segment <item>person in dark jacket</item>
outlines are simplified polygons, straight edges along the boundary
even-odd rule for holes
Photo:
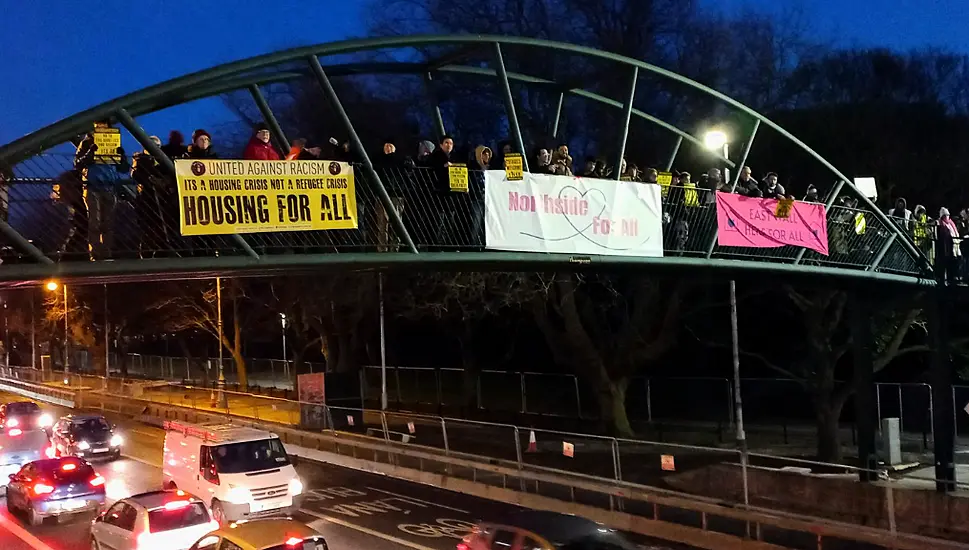
[[[111,259],[114,240],[115,212],[119,196],[125,184],[130,182],[128,175],[130,170],[125,152],[121,147],[117,148],[116,155],[102,155],[100,161],[95,157],[99,147],[94,142],[93,133],[85,137],[78,146],[75,155],[75,169],[81,172],[86,190],[85,199],[88,212],[88,241],[92,260],[104,260]]]
[[[435,233],[435,245],[456,245],[458,232],[458,202],[457,193],[452,192],[450,187],[449,168],[452,164],[451,157],[455,142],[451,136],[445,135],[441,139],[437,148],[432,152],[427,161],[428,167],[431,171],[431,176],[434,180],[438,221]]]
[[[409,170],[406,166],[414,164],[398,154],[393,138],[386,138],[384,142],[381,153],[374,158],[374,167],[389,195],[394,208],[399,216],[403,217],[405,204],[404,196]],[[378,248],[378,252],[389,251],[398,251],[400,243],[398,235],[390,229],[390,218],[383,202],[378,200],[376,206],[376,217]]]
[[[67,233],[58,250],[58,256],[79,257],[88,258],[88,213],[84,198],[83,176],[80,170],[74,169],[60,174],[57,178],[52,190],[52,199],[60,202],[66,210]]]
[[[161,147],[162,151],[172,160],[179,159],[184,157],[188,149],[184,144],[184,138],[181,132],[176,130],[172,130],[169,135],[169,139],[167,144]]]
[[[193,143],[187,148],[183,158],[190,159],[217,159],[218,157],[212,146],[212,140],[210,135],[205,129],[198,129],[193,132],[192,137]]]
[[[149,258],[168,248],[167,229],[163,216],[162,201],[161,197],[167,193],[165,179],[162,174],[158,162],[147,149],[133,154],[131,177],[137,187],[137,196],[134,201],[136,216],[141,238],[139,242],[139,254],[141,258]],[[150,136],[157,146],[161,147],[161,140],[156,136]]]
[[[253,135],[244,150],[243,155],[243,159],[248,160],[275,161],[280,160],[279,154],[271,144],[271,135],[267,124],[258,124],[254,130]]]

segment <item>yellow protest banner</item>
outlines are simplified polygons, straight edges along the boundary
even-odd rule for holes
[[[179,160],[175,161],[180,210],[180,234],[189,236],[284,231],[355,229],[358,223],[353,168],[347,163],[331,161],[258,161],[232,160]]]
[[[95,163],[102,164],[121,164],[121,158],[117,152],[121,145],[121,134],[119,129],[96,124],[93,134],[94,143],[97,147],[94,157]]]
[[[449,167],[449,178],[450,190],[453,192],[469,192],[468,181],[468,167],[464,164],[451,164]]]
[[[782,219],[790,218],[789,217],[794,205],[794,199],[779,199],[777,203],[775,211],[775,217]]]
[[[504,157],[504,166],[506,174],[506,179],[509,181],[519,181],[523,180],[523,159],[520,154],[514,153],[516,154],[509,154]]]

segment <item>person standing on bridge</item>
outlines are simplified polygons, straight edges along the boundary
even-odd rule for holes
[[[265,124],[260,124],[255,127],[254,133],[244,151],[243,156],[244,160],[251,160],[274,161],[280,160],[280,156],[270,142],[271,136],[268,126]]]
[[[192,144],[186,150],[182,158],[189,159],[216,159],[218,156],[212,146],[212,140],[210,135],[205,129],[196,129],[192,135]],[[177,211],[177,202],[176,204],[176,213]]]
[[[87,135],[78,146],[75,155],[75,168],[81,172],[86,189],[85,199],[89,215],[88,240],[92,260],[106,260],[111,259],[114,237],[115,212],[119,194],[123,186],[130,182],[128,160],[122,147],[118,147],[114,152],[101,155],[100,161],[96,155],[99,146],[94,143],[93,133]]]

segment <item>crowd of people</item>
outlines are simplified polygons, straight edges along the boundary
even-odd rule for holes
[[[78,144],[72,170],[60,176],[54,196],[68,207],[70,231],[59,252],[88,254],[91,260],[111,260],[114,250],[115,214],[119,201],[130,201],[134,208],[138,236],[140,256],[147,257],[187,244],[178,233],[178,198],[174,178],[160,169],[158,160],[146,149],[128,157],[119,149],[115,164],[97,160],[93,134],[87,134]],[[382,149],[369,157],[388,191],[394,207],[412,229],[420,224],[428,247],[480,246],[483,242],[484,206],[483,202],[484,170],[504,169],[504,158],[515,152],[511,141],[499,142],[494,150],[485,143],[457,150],[454,138],[445,134],[437,142],[419,141],[413,155],[399,152],[395,139],[384,139]],[[710,168],[695,180],[688,171],[675,171],[660,180],[661,171],[622,160],[618,167],[601,157],[589,156],[577,167],[565,142],[550,148],[537,148],[529,157],[529,170],[533,173],[614,179],[618,169],[620,180],[662,184],[666,247],[672,254],[699,250],[715,236],[715,192],[729,192],[751,197],[794,199],[775,172],[768,172],[758,179],[750,166],[743,166],[733,182],[717,167]],[[944,278],[953,279],[969,274],[969,265],[962,261],[963,236],[969,236],[969,211],[964,210],[954,219],[944,207],[934,220],[920,204],[911,212],[903,198],[887,213],[927,256],[936,256]],[[365,159],[348,142],[331,139],[319,144],[295,138],[288,153],[282,156],[273,145],[269,126],[259,124],[241,154],[227,157],[249,160],[331,160],[359,163]],[[165,144],[156,136],[149,137],[169,159],[219,159],[211,133],[197,128],[186,146],[182,133],[172,130]],[[375,231],[378,250],[397,249],[387,212],[379,201],[359,200],[359,209],[373,208],[370,230]],[[867,229],[864,212],[856,210],[858,200],[843,195],[834,205],[844,210],[828,217],[845,226],[844,231],[863,235]],[[449,185],[448,168],[453,164],[466,164],[470,170],[469,193],[454,193]],[[809,185],[800,200],[820,203],[825,199],[815,185]]]

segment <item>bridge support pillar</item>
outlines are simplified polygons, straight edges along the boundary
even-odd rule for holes
[[[509,125],[514,141],[514,146],[522,155],[524,171],[529,171],[529,156],[526,150],[515,107],[513,96],[510,87],[509,80],[500,45],[497,41],[494,45],[494,58],[495,68],[505,105]]]
[[[876,431],[878,422],[875,401],[874,369],[872,345],[871,316],[871,302],[856,291],[851,294],[849,305],[850,315],[850,326],[854,356],[853,372],[855,419],[857,430],[859,480],[863,482],[877,481]]]
[[[392,226],[397,234],[410,252],[417,255],[418,251],[409,233],[404,226],[400,213],[394,204],[375,169],[369,156],[353,126],[318,58],[316,55],[310,55],[307,60],[313,73],[329,102],[343,122],[349,135],[352,147],[359,153],[366,173],[374,184],[374,191],[386,212]]]
[[[928,326],[931,350],[931,367],[932,415],[934,442],[935,475],[937,491],[945,493],[956,490],[955,459],[954,455],[955,435],[953,392],[953,368],[950,351],[950,333],[949,318],[953,314],[951,290],[947,285],[941,284],[927,293],[928,305]]]
[[[433,81],[433,77],[431,72],[425,72],[424,77],[425,86],[432,108],[432,114],[437,141],[440,142],[446,134],[442,113],[440,107],[440,102],[436,87]]]
[[[622,122],[622,127],[618,142],[615,164],[614,163],[615,180],[620,182],[622,175],[622,163],[624,159],[626,146],[628,138],[629,129],[638,80],[638,66],[634,66],[630,79],[630,87],[628,99],[623,106],[624,110]]]

